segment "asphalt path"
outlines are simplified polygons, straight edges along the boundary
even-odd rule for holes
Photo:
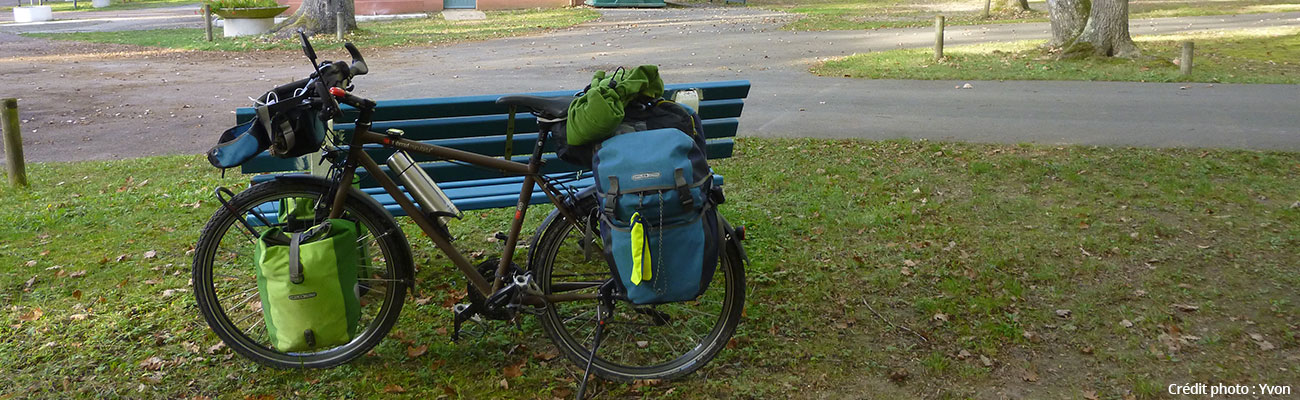
[[[379,99],[566,89],[583,86],[591,71],[645,63],[658,63],[667,83],[747,78],[753,85],[740,125],[743,137],[906,138],[989,142],[1176,147],[1221,147],[1300,151],[1300,85],[1180,84],[1115,82],[873,80],[814,76],[807,71],[812,64],[827,58],[863,52],[931,46],[934,37],[932,28],[828,32],[796,32],[777,29],[790,17],[756,9],[607,10],[602,20],[579,29],[538,36],[469,43],[431,49],[414,49],[386,52],[371,64],[374,75],[358,79],[359,85]],[[1300,13],[1134,20],[1130,29],[1135,35],[1274,26],[1300,26]],[[947,45],[1049,38],[1047,23],[948,27]],[[954,89],[969,82],[973,89]]]
[[[357,93],[377,100],[581,89],[594,71],[649,63],[658,64],[668,83],[740,79],[750,80],[753,86],[740,124],[741,137],[906,138],[984,142],[1173,147],[1213,147],[1300,151],[1300,85],[1159,84],[1115,82],[872,80],[813,76],[807,69],[821,60],[855,53],[930,46],[934,35],[930,28],[827,32],[799,32],[779,29],[793,16],[759,9],[729,7],[649,10],[602,9],[603,18],[579,26],[520,37],[416,48],[365,49],[372,74],[356,79]],[[0,74],[23,107],[25,151],[29,162],[127,158],[161,154],[194,154],[206,151],[233,121],[230,111],[277,84],[305,76],[307,64],[297,52],[224,53],[147,50],[129,46],[59,43],[0,33]],[[1131,20],[1134,35],[1300,25],[1300,13]],[[1048,38],[1047,23],[948,27],[947,45]],[[184,10],[140,10],[146,18],[161,13],[185,19]],[[123,12],[100,19],[129,22],[136,14]],[[107,22],[93,29],[129,26],[127,22]],[[322,52],[322,57],[343,57],[339,52]],[[16,28],[14,24],[0,24],[0,31]],[[973,89],[954,89],[969,82]]]

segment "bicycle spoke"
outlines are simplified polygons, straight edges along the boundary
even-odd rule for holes
[[[227,300],[238,295],[242,294],[246,294],[251,292],[257,290],[257,287],[253,287],[243,291],[232,294],[218,299],[218,303],[223,303]]]

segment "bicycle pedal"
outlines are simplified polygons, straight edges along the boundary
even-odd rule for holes
[[[467,321],[471,321],[478,313],[478,309],[469,303],[463,303],[461,304],[456,304],[453,308],[453,331],[451,336],[452,342],[458,342],[461,336],[462,324]]]

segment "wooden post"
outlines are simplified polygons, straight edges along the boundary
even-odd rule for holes
[[[940,15],[935,17],[935,36],[934,55],[935,61],[940,61],[943,57],[944,35],[944,16]]]
[[[28,183],[26,178],[18,111],[16,98],[5,98],[0,112],[3,116],[3,139],[6,158],[6,163],[9,181],[11,186],[20,187],[27,187]]]
[[[982,18],[987,19],[990,17],[991,0],[985,0],[983,11],[981,15]]]
[[[345,26],[345,19],[343,13],[336,12],[336,37],[337,41],[341,42],[344,40]]]
[[[1193,56],[1194,46],[1192,41],[1187,41],[1182,43],[1182,52],[1180,64],[1181,74],[1184,75],[1190,75],[1193,67]]]
[[[212,19],[211,8],[207,3],[202,6],[202,12],[204,21],[206,40],[210,42],[214,40],[213,33]]]

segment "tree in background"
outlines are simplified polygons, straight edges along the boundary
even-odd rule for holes
[[[1133,58],[1140,55],[1140,51],[1134,43],[1129,32],[1128,0],[1047,0],[1052,36],[1048,46],[1059,51],[1059,58],[1074,58],[1090,56],[1099,56]]]
[[[1004,0],[1002,9],[1017,11],[1018,12],[1031,11],[1027,0]]]
[[[297,29],[301,29],[310,36],[319,33],[336,32],[336,14],[341,13],[344,17],[345,31],[351,31],[356,29],[355,11],[353,0],[303,0],[297,11],[287,19],[276,26],[271,30],[278,36],[283,37],[295,34]]]

